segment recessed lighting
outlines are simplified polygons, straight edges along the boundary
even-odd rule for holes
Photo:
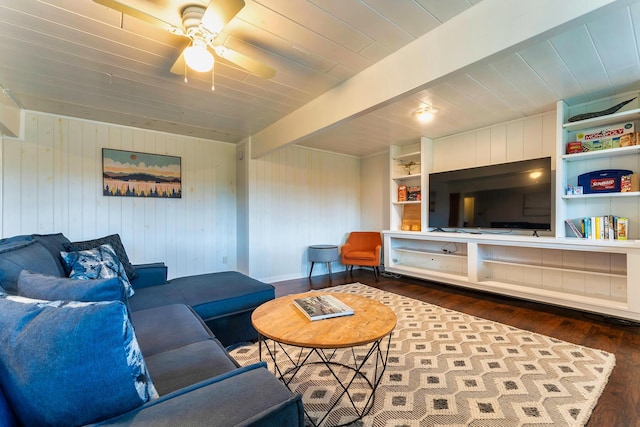
[[[418,109],[412,114],[421,122],[428,122],[432,120],[435,113],[439,112],[438,111],[437,109],[429,105],[424,105]]]

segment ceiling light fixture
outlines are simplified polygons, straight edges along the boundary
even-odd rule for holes
[[[206,72],[212,70],[214,63],[214,57],[208,50],[205,41],[200,39],[194,39],[191,46],[185,49],[184,54],[185,61],[190,68],[197,72]]]
[[[427,122],[433,119],[434,114],[438,112],[438,110],[432,106],[428,105],[424,104],[426,105],[421,106],[418,110],[413,113],[416,118],[421,122]]]

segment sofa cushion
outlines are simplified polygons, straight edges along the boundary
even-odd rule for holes
[[[170,285],[165,283],[165,284],[135,289],[135,295],[129,299],[131,310],[134,311],[138,311],[170,304],[186,304],[185,300],[178,287]]]
[[[120,238],[119,234],[114,234],[91,240],[67,243],[63,243],[66,252],[87,250],[96,248],[106,244],[110,245],[118,258],[123,265],[129,280],[134,279],[137,275],[136,271],[131,263]],[[70,269],[66,271],[70,274]]]
[[[162,262],[155,262],[157,263],[138,264],[134,266],[137,276],[136,278],[130,281],[132,285],[136,290],[141,288],[166,284],[168,271],[167,266]]]
[[[106,302],[90,303],[35,300],[2,294],[0,298],[0,353],[0,383],[16,416],[22,425],[79,425],[110,418],[137,407],[157,396],[138,346],[135,334],[127,315],[125,306],[120,302]]]
[[[235,271],[227,271],[180,278],[169,280],[169,284],[178,288],[182,294],[186,304],[191,306],[205,321],[220,316],[252,309],[274,298],[275,291],[273,286],[259,281]]]
[[[54,234],[48,234],[44,235],[40,234],[33,234],[32,238],[46,248],[51,254],[55,261],[59,271],[59,276],[68,276],[68,272],[65,270],[63,261],[59,252],[65,251],[64,246],[65,243],[70,243],[69,239],[65,237],[62,233],[56,233]]]
[[[218,427],[237,426],[269,427],[282,426],[305,426],[305,420],[301,395],[294,395],[262,365],[257,364],[235,370],[162,397],[120,417],[108,421],[103,425],[136,426],[145,427],[150,425],[167,427],[180,425]]]
[[[44,246],[34,240],[29,236],[18,236],[0,240],[0,286],[6,291],[13,294],[17,293],[17,283],[20,272],[25,269],[44,274],[59,276],[59,271],[54,259]]]
[[[163,352],[201,341],[209,340],[214,336],[190,307],[180,304],[172,304],[139,311],[131,312],[131,319],[136,331],[136,335],[142,352],[145,358]]]
[[[103,301],[120,301],[126,304],[127,298],[124,287],[118,277],[105,279],[83,280],[79,280],[63,277],[48,276],[24,270],[19,274],[17,289],[20,296],[51,301],[58,300],[90,302]]]
[[[237,364],[216,339],[204,340],[163,352],[145,358],[148,368],[158,392],[161,396],[166,394],[230,371],[239,368]]]
[[[109,244],[105,244],[93,249],[83,250],[72,252],[62,252],[61,255],[65,264],[70,271],[69,276],[71,278],[83,280],[118,277],[125,289],[127,297],[131,297],[135,292],[129,281],[123,266],[113,249]]]

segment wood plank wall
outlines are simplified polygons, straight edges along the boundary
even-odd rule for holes
[[[361,159],[295,146],[286,147],[254,160],[246,153],[246,201],[241,204],[247,219],[247,230],[237,234],[236,166],[237,154],[235,145],[94,122],[28,112],[25,142],[4,136],[2,154],[3,195],[0,205],[2,212],[1,237],[25,233],[63,232],[72,240],[88,239],[115,232],[120,233],[133,261],[139,263],[165,260],[171,277],[237,268],[257,278],[270,282],[307,276],[310,266],[306,248],[313,244],[342,244],[351,230],[388,228],[388,197],[377,196],[373,188],[388,181],[388,168],[382,168],[387,155]],[[434,145],[434,168],[444,170],[554,154],[555,112],[539,115],[437,140]],[[101,147],[181,156],[183,172],[183,199],[163,200],[105,197],[101,195]],[[314,273],[326,274],[326,265],[314,266]],[[242,248],[242,260],[237,260],[238,243]],[[334,269],[342,268],[334,262]]]
[[[553,168],[555,164],[556,130],[555,110],[542,114],[502,123],[468,132],[434,140],[433,159],[433,172],[437,172],[516,161],[551,156]]]
[[[236,219],[235,146],[230,144],[32,112],[27,112],[24,141],[2,136],[2,220],[1,237],[23,234],[62,232],[73,241],[95,238],[113,233],[120,233],[132,263],[163,261],[169,266],[170,277],[231,269],[236,267]],[[183,198],[170,200],[123,197],[106,197],[102,195],[102,147],[176,156],[182,157]]]
[[[318,244],[342,245],[350,231],[359,230],[361,222],[360,159],[297,146],[289,146],[250,161],[248,169],[248,229],[249,273],[252,277],[271,282],[303,277],[309,274],[310,263],[308,259],[307,249],[309,245]],[[327,274],[326,265],[315,265],[313,274]],[[381,209],[379,204],[371,209]],[[335,262],[333,268],[341,268]]]

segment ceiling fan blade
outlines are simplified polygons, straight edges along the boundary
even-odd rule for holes
[[[110,0],[93,0],[94,2],[115,10],[119,11],[125,14],[145,21],[156,25],[160,25],[166,28],[181,28],[182,25],[180,11],[169,8],[159,6],[147,0],[128,0],[124,1]]]
[[[237,65],[251,73],[259,76],[265,79],[271,79],[275,74],[275,70],[264,64],[234,50],[221,46],[216,46],[214,50],[217,55]]]
[[[201,22],[203,27],[214,34],[219,34],[227,23],[236,16],[239,11],[245,6],[244,0],[212,0],[209,4],[205,12]]]

